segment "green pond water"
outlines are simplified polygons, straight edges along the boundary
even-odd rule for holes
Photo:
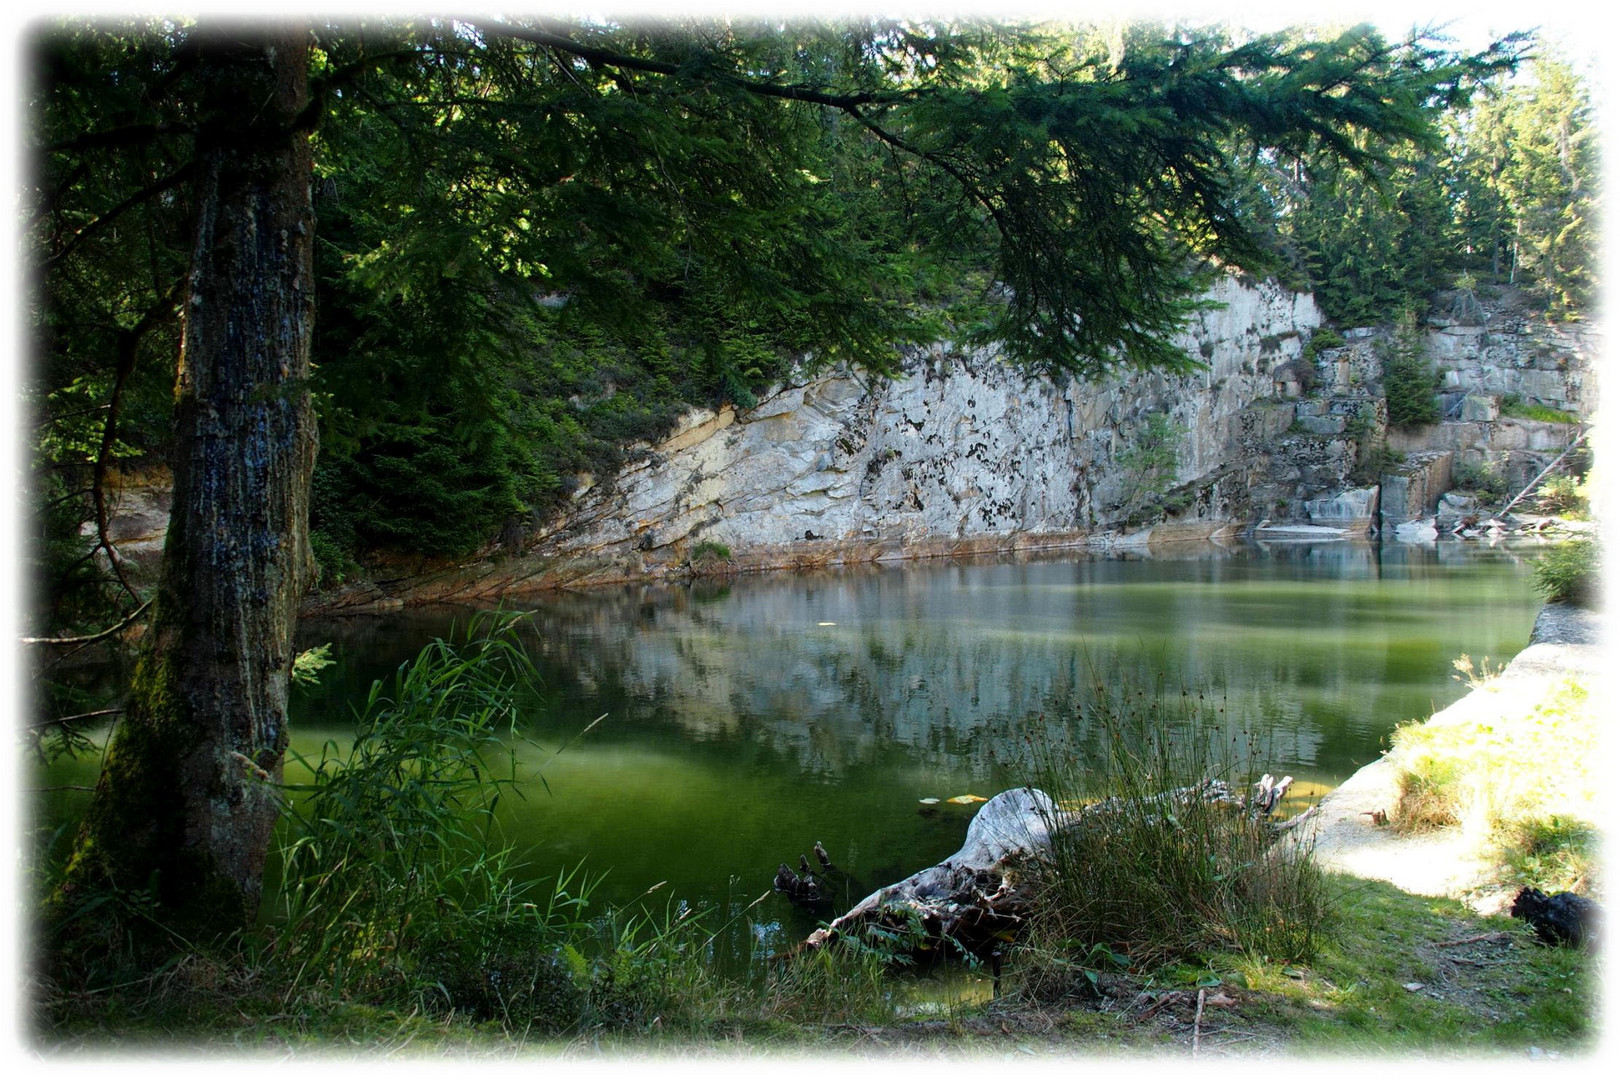
[[[1018,739],[1042,715],[1052,736],[1084,742],[1071,707],[1092,680],[1147,682],[1202,692],[1225,726],[1255,748],[1269,771],[1295,775],[1303,791],[1336,784],[1379,754],[1391,729],[1462,696],[1451,662],[1462,653],[1504,662],[1525,645],[1539,604],[1529,584],[1527,551],[1449,543],[1428,549],[1339,542],[1221,550],[1201,545],[1171,557],[1109,558],[1076,554],[1013,562],[939,562],[525,597],[506,606],[533,612],[522,636],[543,677],[518,746],[522,796],[502,803],[504,831],[537,881],[578,866],[605,876],[593,897],[603,904],[631,903],[658,882],[654,907],[681,900],[727,919],[769,890],[775,869],[822,842],[844,874],[830,879],[840,905],[946,856],[959,846],[972,808],[918,803],[969,793],[986,796],[1025,780]],[[305,621],[301,646],[331,642],[336,662],[317,689],[295,694],[294,747],[306,755],[352,731],[352,709],[371,685],[474,610],[444,606],[369,617]],[[804,912],[774,894],[733,921],[718,947],[728,963],[789,945],[835,911]],[[603,713],[608,718],[554,759],[552,754]]]

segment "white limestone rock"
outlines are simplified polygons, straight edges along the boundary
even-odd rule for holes
[[[1299,357],[1305,336],[1320,320],[1312,298],[1267,284],[1252,287],[1231,279],[1215,285],[1210,297],[1226,306],[1197,314],[1177,345],[1209,365],[1194,374],[1137,373],[1091,382],[1032,378],[1005,364],[992,348],[966,352],[945,343],[910,354],[901,377],[884,383],[835,372],[777,390],[747,412],[693,413],[664,441],[609,483],[598,483],[577,500],[568,518],[539,544],[540,554],[621,558],[637,552],[650,564],[678,562],[700,538],[737,551],[806,544],[874,545],[1088,533],[1124,521],[1140,502],[1138,478],[1129,475],[1130,452],[1154,413],[1165,413],[1180,432],[1173,488],[1210,481],[1233,469],[1237,444],[1255,429],[1277,427],[1250,413],[1275,392],[1274,370]],[[1181,510],[1173,530],[1178,536],[1227,528],[1228,508],[1205,497]]]
[[[1304,502],[1306,513],[1312,525],[1332,528],[1355,535],[1363,535],[1370,531],[1374,514],[1378,505],[1379,487],[1375,485],[1369,487],[1350,489]]]
[[[1439,533],[1434,516],[1400,523],[1395,528],[1394,533],[1395,539],[1399,542],[1411,544],[1433,544],[1438,538]]]

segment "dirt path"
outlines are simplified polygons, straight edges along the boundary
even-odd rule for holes
[[[1324,866],[1360,877],[1386,881],[1409,893],[1462,898],[1482,914],[1498,913],[1508,896],[1500,891],[1481,891],[1490,868],[1473,855],[1460,827],[1404,836],[1374,822],[1374,812],[1392,810],[1396,796],[1395,774],[1386,758],[1365,766],[1323,799],[1314,853]],[[1547,605],[1538,616],[1529,644],[1499,676],[1433,716],[1428,724],[1455,724],[1525,713],[1566,677],[1580,674],[1596,681],[1602,671],[1601,616],[1567,604]]]

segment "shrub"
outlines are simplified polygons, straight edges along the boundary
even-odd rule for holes
[[[1542,513],[1576,519],[1585,519],[1589,512],[1589,485],[1586,479],[1569,476],[1554,476],[1547,479],[1536,492],[1537,507]]]
[[[316,564],[316,578],[315,585],[317,589],[340,586],[346,581],[349,575],[357,571],[358,567],[347,551],[324,530],[312,529],[309,536],[312,551]]]
[[[1167,412],[1151,413],[1138,428],[1134,443],[1119,455],[1117,461],[1125,481],[1125,490],[1119,506],[1129,520],[1145,509],[1146,504],[1162,496],[1174,480],[1179,461],[1179,444],[1189,431],[1185,426],[1173,422]]]
[[[1254,755],[1214,726],[1198,698],[1108,690],[1098,684],[1074,721],[1101,745],[1094,755],[1063,753],[1045,733],[1032,736],[1037,784],[1065,808],[1101,799],[1115,800],[1113,810],[1085,815],[1056,833],[1050,864],[1038,877],[1037,914],[1021,947],[1029,957],[1061,960],[1090,970],[1099,955],[1140,968],[1194,959],[1210,951],[1250,951],[1278,958],[1305,958],[1314,952],[1328,910],[1322,875],[1312,860],[1309,843],[1276,844],[1271,827],[1232,806],[1198,797],[1166,802],[1164,793],[1221,778],[1242,792],[1251,778],[1244,773]]]
[[[720,562],[729,561],[732,557],[732,551],[728,546],[718,542],[705,540],[694,545],[689,556],[689,562],[694,566],[705,566]]]
[[[309,782],[288,785],[288,835],[282,847],[279,887],[273,896],[267,951],[294,992],[323,1001],[361,999],[403,1008],[496,1021],[510,1031],[662,1027],[729,994],[705,961],[714,938],[685,904],[657,919],[639,911],[611,910],[586,918],[592,881],[565,872],[545,891],[519,884],[511,847],[499,843],[496,804],[515,779],[509,737],[521,695],[536,673],[516,639],[517,618],[496,614],[479,618],[453,641],[434,640],[387,683],[375,682],[358,718],[354,744],[345,751],[328,742],[317,760],[294,759],[310,771]]]
[[[1356,443],[1356,460],[1347,478],[1353,482],[1364,485],[1378,484],[1380,477],[1405,463],[1405,455],[1390,448],[1384,435],[1377,430],[1374,413],[1368,406],[1362,405],[1346,422],[1344,434]]]
[[[1313,358],[1323,350],[1341,347],[1345,345],[1345,340],[1342,334],[1330,327],[1318,327],[1311,335],[1306,347],[1309,356]]]
[[[1534,584],[1549,603],[1571,602],[1591,607],[1599,596],[1599,549],[1596,541],[1586,538],[1576,538],[1559,543],[1538,558],[1534,565]]]
[[[286,784],[288,830],[270,928],[275,959],[292,973],[292,989],[314,985],[343,997],[365,995],[504,1018],[517,1007],[550,1017],[569,997],[558,951],[578,924],[589,886],[562,876],[550,896],[533,900],[515,880],[510,849],[496,842],[495,806],[513,779],[513,755],[501,736],[516,720],[516,693],[534,672],[515,638],[515,619],[495,616],[474,621],[462,642],[435,641],[399,669],[390,684],[374,683],[346,751],[329,741],[315,760],[289,755],[311,773],[308,782]]]
[[[1510,482],[1497,463],[1488,459],[1478,462],[1460,461],[1454,464],[1452,471],[1452,483],[1454,488],[1471,493],[1483,501],[1500,500],[1507,497]]]

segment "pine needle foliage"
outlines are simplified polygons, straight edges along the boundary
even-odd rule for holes
[[[656,440],[692,406],[749,408],[772,387],[832,364],[892,376],[906,345],[944,339],[1001,344],[1010,360],[1051,376],[1092,375],[1123,365],[1183,371],[1200,363],[1171,345],[1210,273],[1277,264],[1273,220],[1287,208],[1256,196],[1255,163],[1300,160],[1373,176],[1404,149],[1435,146],[1437,110],[1461,106],[1476,83],[1512,66],[1522,47],[1513,40],[1460,57],[1425,39],[1388,42],[1369,28],[1236,39],[1214,28],[1141,24],[1120,28],[966,20],[616,20],[509,17],[315,21],[311,69],[317,276],[314,387],[321,412],[323,493],[315,508],[318,550],[331,580],[367,551],[421,543],[423,554],[463,555],[546,519],[581,481],[613,472],[631,443]],[[78,379],[88,405],[119,401],[123,445],[156,456],[167,448],[166,402],[188,261],[189,186],[197,141],[188,21],[136,20],[41,24],[31,41],[38,73],[28,99],[36,164],[28,191],[34,324],[48,363],[37,400],[62,434],[78,406],[61,392]],[[73,485],[38,489],[86,513]]]
[[[1393,337],[1381,345],[1380,354],[1382,363],[1384,392],[1388,405],[1388,422],[1398,427],[1415,427],[1440,423],[1441,415],[1437,395],[1441,375],[1428,357],[1412,313],[1407,311]]]

